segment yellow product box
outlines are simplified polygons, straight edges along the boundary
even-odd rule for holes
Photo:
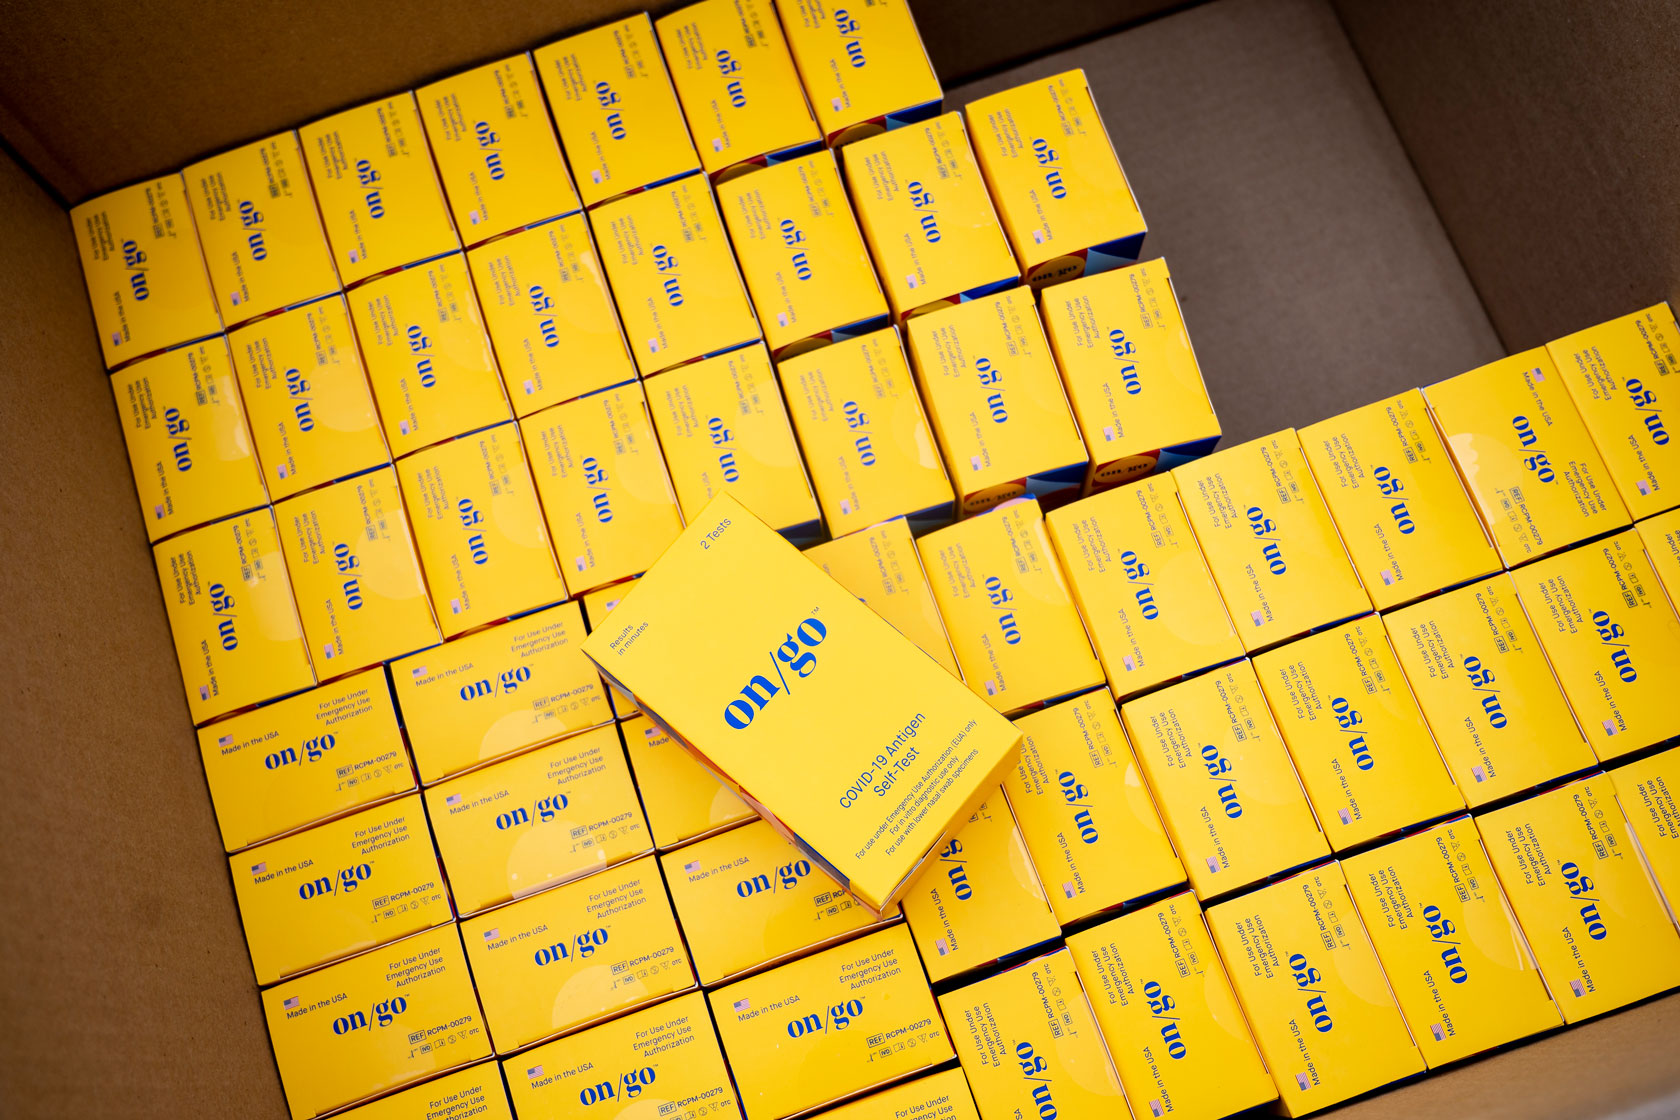
[[[1422,392],[1414,389],[1301,429],[1298,434],[1306,459],[1359,575],[1374,604],[1382,611],[1499,571],[1501,562],[1429,415]]]
[[[348,296],[357,336],[391,451],[399,457],[452,437],[507,420],[512,416],[463,256],[457,253],[377,279]]]
[[[300,138],[338,273],[347,288],[385,271],[419,262],[461,248],[428,147],[415,95],[405,93],[338,113],[301,128]]]
[[[920,528],[934,527],[952,520],[954,494],[895,328],[844,341],[790,359],[779,366],[779,376],[829,530],[837,538],[893,518],[906,517]]]
[[[1135,1118],[1190,1117],[1212,1120],[1259,1107],[1277,1098],[1277,1089],[1261,1057],[1194,895],[1183,893],[1068,937],[1068,946]]]
[[[1680,912],[1680,803],[1675,792],[1680,788],[1680,749],[1672,748],[1609,772],[1618,801],[1628,823],[1630,832],[1672,916]]]
[[[1177,481],[1192,528],[1246,649],[1253,652],[1369,611],[1372,605],[1353,567],[1303,455],[1295,430],[1288,430],[1224,450],[1179,468]]]
[[[1040,322],[1030,289],[1021,288],[966,303],[944,314],[911,323],[907,329],[910,357],[964,515],[976,513],[1024,493],[1059,502],[1073,498],[1087,473],[1088,459]]]
[[[1104,678],[1050,544],[1039,502],[1029,496],[924,536],[916,543],[939,610],[949,631],[963,678],[996,709],[1007,714],[1025,711],[1104,684]]]
[[[600,627],[607,616],[633,585],[633,579],[598,588],[580,595],[577,600],[582,604],[586,624],[591,632]],[[606,682],[610,702],[618,719],[625,719],[640,713],[633,699],[610,683]]]
[[[224,322],[231,326],[338,290],[339,282],[304,162],[303,150],[296,131],[287,131],[187,166],[183,172],[212,286]]]
[[[857,143],[843,153],[842,161],[852,203],[896,323],[1017,286],[1021,277],[971,148],[961,114],[953,112]]]
[[[603,684],[593,666],[581,653],[584,630],[579,604],[569,601],[482,630],[391,664],[391,673],[417,768],[425,785],[526,748],[610,722],[612,717]]]
[[[1065,947],[940,997],[940,1005],[983,1120],[1016,1120],[1036,1114],[1040,1118],[1125,1116],[1127,1107],[1123,1090],[1075,967],[1072,953]]]
[[[262,995],[273,1050],[291,1114],[297,1120],[306,1120],[491,1056],[491,1050],[456,924],[450,924],[361,955],[264,991]]]
[[[70,214],[106,366],[112,368],[133,359],[216,333],[222,329],[182,176],[178,174],[131,185],[71,208]]]
[[[656,21],[657,34],[671,69],[671,78],[698,151],[702,168],[717,182],[821,148],[823,143],[770,0],[702,0]]]
[[[793,58],[825,138],[832,148],[923,120],[938,113],[944,96],[906,0],[878,0],[858,8],[836,8],[822,0],[791,0],[778,6]]]
[[[263,505],[268,501],[226,341],[219,337],[157,355],[127,367],[110,378],[149,541],[156,541],[173,533]]]
[[[974,125],[975,151],[1027,284],[1039,288],[1133,263],[1139,259],[1147,227],[1093,98],[1083,70],[1076,69],[969,102],[964,115]]]
[[[398,463],[400,483],[435,613],[446,637],[453,637],[485,624],[564,599],[567,593],[545,531],[543,516],[516,427],[511,422],[425,450]]]
[[[1475,819],[1498,879],[1567,1023],[1572,1024],[1680,985],[1680,936],[1630,838],[1611,780],[1599,773]]]
[[[832,152],[824,150],[772,165],[763,173],[717,185],[719,206],[773,358],[778,360],[880,329],[888,324],[888,310]]]
[[[1544,348],[1534,348],[1423,389],[1428,407],[1506,567],[1510,568],[1630,523],[1627,511],[1551,357]]]
[[[652,423],[643,386],[635,383],[604,391],[552,408],[521,422],[521,429],[560,565],[571,588],[578,594],[646,571],[682,530],[683,520]]]
[[[1161,473],[1143,481],[1071,503],[1046,515],[1046,526],[1061,568],[1114,696],[1121,700],[1217,664],[1240,658],[1244,651],[1191,528],[1173,473]]]
[[[457,911],[464,916],[569,881],[651,850],[651,842],[615,726],[607,725],[448,780],[425,791],[428,810]]]
[[[155,546],[153,551],[192,720],[196,724],[309,688],[315,684],[272,512],[266,508],[195,529]]]
[[[435,644],[442,639],[430,605],[393,467],[386,467],[298,496],[274,507],[306,639],[319,678],[324,680]]]
[[[897,920],[896,907],[880,918],[866,909],[765,821],[758,820],[685,847],[660,859],[700,982],[709,988],[838,942],[877,925]]]
[[[585,643],[585,653],[646,712],[812,856],[814,861],[872,910],[881,911],[901,897],[918,871],[1014,764],[1019,733],[870,609],[725,493],[714,499]]]
[[[1062,926],[1184,884],[1186,875],[1143,778],[1111,697],[1096,691],[1016,720],[1023,737],[1018,767],[1004,780],[1004,788],[1033,864],[1044,881],[1052,910]]]
[[[1251,662],[1242,661],[1126,703],[1121,709],[1124,725],[1197,896],[1206,899],[1258,882],[1329,855],[1329,848],[1271,715]]]
[[[1502,893],[1474,823],[1467,815],[1343,861],[1349,888],[1413,1038],[1428,1065],[1434,1068],[1560,1025],[1561,1018]]]
[[[906,928],[900,924],[710,992],[711,1008],[748,1120],[781,1120],[871,1090],[952,1058],[953,1050]]]
[[[575,214],[529,228],[468,251],[467,255],[482,312],[515,413],[522,417],[546,407],[605,388],[633,381],[637,377],[584,215]]]
[[[502,1066],[520,1116],[561,1120],[590,1120],[599,1115],[611,1120],[633,1120],[637,1117],[707,1115],[722,1120],[739,1120],[741,1112],[703,994],[693,991],[506,1060]]]
[[[1371,615],[1256,656],[1252,662],[1274,719],[1331,846],[1340,851],[1422,822],[1465,810],[1465,800],[1450,775],[1399,664],[1380,616]]]
[[[419,795],[410,795],[232,856],[228,863],[258,984],[264,986],[301,972],[452,920],[453,915]]]
[[[877,1092],[824,1113],[825,1120],[980,1120],[965,1074],[958,1068],[931,1074]]]
[[[344,297],[333,296],[268,317],[229,333],[228,341],[249,418],[253,442],[269,494],[275,501],[390,461]]]
[[[703,176],[690,176],[606,206],[591,214],[591,224],[637,366],[644,377],[757,340],[761,334],[709,185]]]
[[[638,713],[623,720],[621,729],[635,782],[657,850],[665,851],[756,817],[751,808],[652,721]]]
[[[1635,527],[1639,533],[1647,555],[1659,583],[1667,594],[1671,603],[1680,602],[1680,510],[1674,510],[1639,521]]]
[[[650,16],[645,12],[559,40],[535,52],[535,62],[582,201],[588,207],[695,172],[701,167],[666,67]]]
[[[225,849],[231,852],[316,823],[372,802],[414,789],[416,782],[383,669],[376,668],[199,729],[201,755]]]
[[[1216,947],[1280,1094],[1279,1108],[1285,1116],[1297,1116],[1329,1106],[1425,1070],[1425,1063],[1410,1035],[1352,899],[1340,864],[1331,862],[1205,911]]]
[[[1061,933],[1007,801],[1000,788],[978,807],[905,895],[901,904],[930,981],[938,983],[974,969],[1021,956],[1056,940]]]
[[[504,1054],[693,987],[694,975],[656,860],[650,857],[625,863],[462,922],[461,931],[496,1052]]]
[[[1187,331],[1166,260],[1157,259],[1082,279],[1040,294],[1046,332],[1090,457],[1087,492],[1109,488],[1201,457],[1212,451],[1222,434]]]
[[[465,71],[415,90],[426,131],[457,229],[469,246],[545,219],[579,211],[581,206],[550,123],[531,56],[525,53]]]
[[[823,535],[821,518],[765,345],[759,342],[670,371],[645,385],[648,404],[684,519],[695,518],[715,494],[726,489],[755,514],[800,546],[813,543]]]
[[[1521,603],[1597,758],[1606,761],[1680,736],[1680,710],[1673,701],[1680,692],[1680,620],[1654,573],[1640,534],[1632,529],[1553,556],[1511,573]]]
[[[806,550],[805,555],[845,589],[852,593],[953,675],[961,676],[906,518],[899,517],[870,528],[841,537]]]
[[[1596,760],[1575,719],[1521,605],[1510,576],[1501,575],[1386,615],[1385,625],[1406,678],[1462,795],[1473,809],[1593,765]]]
[[[357,1108],[345,1115],[345,1120],[488,1120],[513,1120],[499,1066],[493,1062],[485,1062]]]
[[[1680,327],[1666,301],[1554,341],[1546,347],[1604,461],[1606,469],[1622,500],[1635,521],[1680,504],[1680,445],[1671,446],[1663,415],[1666,399],[1663,377],[1680,371]]]

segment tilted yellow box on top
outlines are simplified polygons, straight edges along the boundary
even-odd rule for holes
[[[833,148],[937,115],[943,95],[906,0],[875,0],[858,8],[837,8],[823,0],[793,0],[778,6],[792,55],[827,142]]]
[[[1680,748],[1672,748],[1609,772],[1616,796],[1628,823],[1629,829],[1672,915],[1680,913],[1680,800]]]
[[[656,847],[662,852],[756,817],[751,808],[660,727],[640,713],[622,719],[621,730],[634,778]]]
[[[954,676],[962,678],[907,520],[900,517],[808,549],[804,554],[844,588],[851,592]]]
[[[513,1120],[499,1067],[493,1061],[481,1063],[357,1108],[345,1114],[347,1120],[491,1120]]]

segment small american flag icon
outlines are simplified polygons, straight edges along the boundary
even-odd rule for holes
[[[486,941],[491,940],[498,936],[499,932],[499,928],[492,928],[485,931],[484,932],[483,936]]]
[[[527,1070],[527,1077],[533,1079],[543,1076],[543,1066],[539,1064]]]
[[[971,457],[971,469],[977,471],[981,469],[981,461],[979,457]]]
[[[1103,433],[1105,442],[1112,442],[1115,437],[1115,429],[1111,426],[1104,426]]]
[[[1076,894],[1074,886],[1071,882],[1063,882],[1062,887],[1065,897],[1070,900],[1074,898]]]
[[[1545,375],[1542,369],[1537,367],[1531,371],[1536,381],[1545,381]]]
[[[1569,986],[1574,996],[1578,998],[1585,996],[1584,985],[1578,980],[1569,980]]]
[[[833,111],[838,112],[842,110],[843,106],[843,100],[840,98],[833,98],[831,101]]]
[[[599,169],[592,169],[590,173],[591,181],[595,184],[599,185],[602,181],[602,176]]]
[[[1337,812],[1342,825],[1351,825],[1351,813],[1346,809],[1338,809]]]
[[[160,519],[164,516],[165,508],[162,504],[154,506],[154,513],[156,518]]]
[[[985,689],[988,696],[993,696],[997,695],[997,687],[995,682],[989,680],[985,682]]]
[[[459,599],[451,599],[451,608],[453,614],[459,614],[461,611],[461,603]]]
[[[284,464],[277,464],[276,469],[278,477],[283,479],[288,477],[288,467]]]
[[[660,345],[658,340],[654,338],[650,338],[648,341],[648,347],[651,352],[658,352]]]
[[[283,1002],[283,1009],[289,1010],[297,1008],[300,1002],[300,997],[288,997]]]
[[[1303,1073],[1296,1073],[1295,1079],[1299,1089],[1304,1091],[1310,1088],[1310,1080],[1307,1074]]]
[[[697,861],[692,861],[685,864],[683,869],[686,874],[694,874],[700,872],[701,864]]]
[[[209,696],[209,687],[202,685],[198,687],[201,700],[207,701]]]
[[[1154,1117],[1162,1117],[1164,1114],[1161,1102],[1157,1099],[1152,1099],[1149,1103],[1149,1107]]]
[[[1615,723],[1611,720],[1603,720],[1602,725],[1606,734],[1612,736],[1616,734],[1616,728]]]
[[[1043,244],[1045,240],[1045,234],[1043,230],[1034,230],[1033,233],[1034,240],[1036,244]]]
[[[1123,655],[1122,659],[1122,663],[1126,671],[1134,671],[1136,667],[1135,661],[1133,655]]]
[[[1205,861],[1210,873],[1216,873],[1220,870],[1219,863],[1216,857],[1209,856]]]
[[[737,1013],[743,1013],[749,1009],[750,1005],[750,1001],[746,999],[733,1002],[733,1010]]]
[[[784,312],[779,312],[777,315],[777,321],[779,326],[786,327],[788,326],[788,315]]]
[[[907,286],[912,289],[913,289],[919,286],[919,282],[917,278],[914,274],[906,274],[906,280]]]
[[[230,292],[230,300],[232,304],[236,306],[242,303],[242,298],[240,293],[236,292]]]
[[[523,383],[523,387],[526,394],[530,395],[534,394],[536,387],[534,381],[530,379],[526,379]]]
[[[947,955],[949,949],[945,939],[936,939],[936,948],[939,956]]]
[[[451,794],[446,796],[446,806],[451,806],[460,803],[464,795],[456,793],[458,794]]]
[[[410,423],[406,420],[399,420],[399,432],[404,435],[410,434]]]
[[[852,509],[849,499],[841,499],[840,504],[840,508],[843,515],[849,515],[852,513]]]
[[[469,220],[470,224],[475,225],[479,224],[482,219],[479,211],[474,210],[469,212]]]
[[[111,337],[112,345],[116,346],[120,345],[122,340],[120,333],[114,331]]]
[[[1471,771],[1476,782],[1480,783],[1486,780],[1486,774],[1485,769],[1481,766],[1473,766]]]
[[[326,659],[330,659],[334,657],[334,647],[330,644],[323,647],[324,656]]]
[[[723,141],[719,138],[713,138],[711,142],[714,152],[721,152],[723,149]]]
[[[423,666],[417,666],[412,671],[412,676],[418,678],[426,674],[426,668]]]
[[[218,746],[224,748],[232,744],[233,738],[231,735],[224,735],[218,738]]]
[[[360,255],[358,250],[354,249],[350,249],[347,253],[348,260],[352,263],[357,263],[360,259]]]
[[[1250,613],[1252,621],[1255,626],[1259,626],[1263,624],[1263,615],[1261,611],[1254,611]]]
[[[574,562],[577,571],[581,573],[586,570],[586,561],[584,557],[577,557]]]
[[[1441,1025],[1431,1023],[1430,1028],[1431,1034],[1437,1042],[1444,1041],[1445,1033]]]
[[[259,874],[266,871],[266,861],[251,865],[251,874]]]
[[[1647,480],[1641,479],[1636,481],[1636,486],[1640,493],[1645,496],[1650,496],[1651,489]]]
[[[1391,587],[1395,581],[1391,569],[1382,569],[1380,575],[1384,584]]]

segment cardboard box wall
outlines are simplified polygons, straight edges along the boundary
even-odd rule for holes
[[[532,6],[493,0],[471,18],[440,0],[422,0],[404,20],[372,24],[363,5],[261,0],[232,11],[175,3],[11,10],[0,38],[8,59],[0,88],[0,370],[4,370],[0,470],[0,660],[11,686],[0,756],[0,961],[0,1106],[16,1116],[286,1115],[63,204],[365,100],[528,47],[632,9],[603,0]],[[1657,0],[1571,23],[1565,0],[1540,0],[1523,11],[1433,1],[1403,8],[1353,0],[1216,0],[1137,24],[1181,4],[1060,0],[1023,12],[1008,0],[915,0],[916,16],[954,108],[983,93],[1083,65],[1152,227],[1147,254],[1169,256],[1228,444],[1321,418],[1664,298],[1680,298],[1680,250],[1653,232],[1680,227],[1680,80]],[[1574,1116],[1615,1112],[1680,1094],[1680,997],[1672,996],[1355,1105],[1358,1115]],[[278,50],[274,29],[305,35],[309,50]],[[1001,72],[999,68],[1073,40],[1084,45]],[[1609,169],[1585,159],[1602,144],[1619,155]]]

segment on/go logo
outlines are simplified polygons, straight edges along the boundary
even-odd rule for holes
[[[1024,1079],[1032,1085],[1031,1095],[1039,1120],[1057,1120],[1058,1111],[1054,1102],[1048,1064],[1042,1056],[1037,1055],[1032,1043],[1023,1041],[1016,1045],[1016,1057]]]
[[[773,683],[766,674],[753,674],[739,691],[739,697],[730,701],[724,709],[724,720],[733,729],[742,730],[780,693],[790,689],[787,670],[791,670],[795,679],[803,679],[815,670],[816,662],[815,648],[824,641],[828,632],[826,624],[813,615],[801,621],[768,655],[778,679]]]
[[[190,425],[178,408],[170,407],[164,410],[165,429],[176,441],[171,447],[177,470],[183,472],[191,470],[192,464],[190,449],[191,437],[185,434],[190,430]]]
[[[505,169],[502,163],[499,136],[486,121],[478,121],[475,127],[477,142],[484,152],[487,171],[491,180],[499,181],[505,177]]]
[[[807,860],[802,859],[780,866],[773,876],[761,872],[738,882],[735,891],[738,897],[745,899],[763,893],[773,893],[779,889],[791,889],[812,872],[812,864]]]
[[[1445,946],[1440,955],[1450,981],[1456,984],[1464,984],[1469,978],[1468,968],[1464,965],[1459,949],[1459,942],[1451,939],[1457,932],[1455,923],[1445,917],[1439,907],[1430,904],[1421,911],[1433,942]]]
[[[1463,665],[1473,691],[1479,694],[1479,701],[1493,729],[1504,729],[1509,719],[1503,711],[1498,689],[1492,687],[1495,677],[1491,670],[1484,667],[1478,656],[1471,655],[1464,658]]]
[[[604,120],[609,134],[612,140],[622,140],[626,138],[627,131],[620,112],[613,108],[620,100],[619,96],[607,81],[598,81],[595,88],[598,104],[608,111]]]
[[[586,1106],[613,1100],[620,1094],[627,1100],[637,1098],[644,1088],[652,1085],[656,1080],[656,1071],[651,1067],[644,1067],[620,1075],[616,1080],[603,1081],[583,1088],[579,1093],[580,1103]]]
[[[1624,628],[1606,611],[1598,610],[1592,616],[1592,623],[1597,630],[1600,642],[1609,648],[1612,666],[1622,681],[1630,684],[1637,682],[1638,674],[1632,661]]]
[[[1287,572],[1287,566],[1281,550],[1276,524],[1257,506],[1251,506],[1247,511],[1247,516],[1250,522],[1251,531],[1262,543],[1262,556],[1270,573],[1281,576]]]
[[[791,1038],[797,1039],[810,1034],[826,1033],[831,1030],[838,1031],[846,1029],[863,1013],[864,1007],[862,1000],[853,999],[826,1008],[821,1014],[813,1013],[790,1021],[785,1028]]]
[[[1582,873],[1578,865],[1573,862],[1564,862],[1559,868],[1569,892],[1575,900],[1584,903],[1578,910],[1590,939],[1602,941],[1608,936],[1608,930],[1599,910],[1599,901],[1590,893],[1596,889],[1592,879]]]
[[[382,178],[381,174],[368,159],[357,160],[356,168],[358,180],[363,187],[370,188],[365,192],[364,199],[371,219],[381,219],[385,213],[381,191],[376,185]]]
[[[470,530],[483,522],[482,514],[478,511],[470,498],[462,498],[457,502],[458,514],[463,528]],[[472,561],[476,565],[488,564],[489,554],[486,542],[482,533],[475,532],[468,535],[467,544]]]
[[[1522,456],[1526,469],[1535,472],[1540,482],[1549,483],[1555,481],[1555,469],[1550,465],[1547,452],[1534,448],[1538,437],[1526,415],[1519,415],[1512,418],[1512,425],[1517,434],[1520,446],[1528,453]]]
[[[848,400],[843,403],[842,410],[848,429],[858,434],[854,436],[854,446],[858,452],[861,465],[866,467],[873,466],[877,460],[877,456],[873,449],[868,417],[856,400]]]
[[[1153,980],[1145,983],[1142,989],[1148,1004],[1152,1018],[1162,1021],[1160,1033],[1169,1055],[1174,1060],[1183,1059],[1187,1054],[1187,1046],[1182,1038],[1179,1025],[1179,1017],[1171,1016],[1167,1013],[1177,1008],[1173,997],[1165,992],[1161,984]]]
[[[232,652],[237,649],[238,641],[235,625],[234,600],[223,583],[211,583],[208,588],[212,613],[215,617],[220,644],[225,651]]]
[[[683,304],[684,298],[681,288],[681,277],[677,271],[679,259],[662,244],[653,246],[651,257],[657,271],[668,275],[661,281],[669,306],[679,307]]]
[[[1329,1033],[1333,1028],[1333,1023],[1328,1011],[1322,987],[1323,978],[1319,970],[1310,966],[1307,958],[1303,954],[1297,953],[1288,958],[1295,985],[1310,996],[1306,1006],[1315,1029],[1321,1033]]]
[[[1359,729],[1363,722],[1362,714],[1344,697],[1336,697],[1331,702],[1331,709],[1339,728],[1349,734],[1349,745],[1356,767],[1363,771],[1370,771],[1374,766],[1374,760],[1364,735]]]
[[[1012,591],[996,576],[988,576],[984,582],[989,602],[998,612],[998,621],[1005,644],[1016,645],[1023,639],[1015,612],[1008,607],[1014,598]]]
[[[149,298],[148,270],[145,266],[147,255],[133,239],[123,241],[122,249],[125,266],[130,272],[129,278],[135,301],[143,301]]]
[[[725,483],[738,482],[741,476],[737,460],[733,450],[727,446],[733,442],[733,434],[721,417],[713,417],[708,420],[708,429],[713,445],[720,449],[718,455],[720,470]]]
[[[388,1000],[375,1002],[368,1013],[358,1011],[335,1019],[332,1024],[333,1034],[341,1036],[360,1029],[374,1030],[376,1026],[382,1028],[390,1025],[396,1016],[406,1011],[409,1005],[407,999],[399,996]]]
[[[1065,199],[1068,192],[1061,173],[1057,153],[1046,140],[1039,138],[1032,141],[1032,147],[1038,163],[1045,168],[1046,183],[1052,198],[1059,200]]]
[[[918,220],[925,239],[930,243],[938,243],[941,238],[933,196],[920,181],[912,181],[906,185],[913,208],[920,213]]]
[[[264,216],[251,201],[240,201],[239,210],[242,227],[247,231],[247,240],[252,260],[259,262],[266,259],[267,253],[264,237]]]
[[[846,8],[837,8],[834,12],[838,32],[842,36],[847,59],[852,67],[860,68],[866,65],[865,51],[859,35],[859,26]]]
[[[1211,779],[1217,782],[1234,772],[1234,768],[1230,760],[1222,755],[1217,746],[1210,744],[1201,748],[1203,763]],[[1235,780],[1231,779],[1220,786],[1217,792],[1224,814],[1229,818],[1234,820],[1241,817],[1243,809],[1235,788]]]

